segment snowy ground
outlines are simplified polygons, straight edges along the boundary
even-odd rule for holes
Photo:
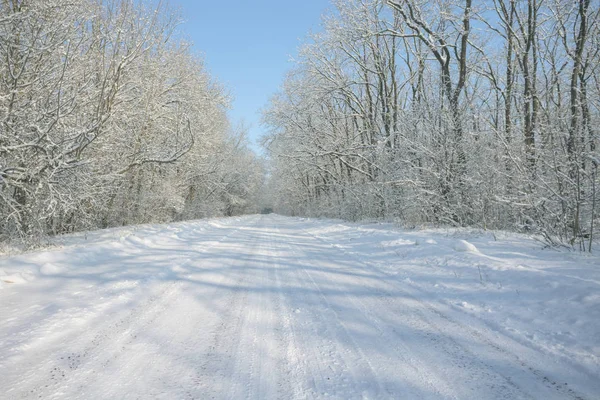
[[[266,398],[600,399],[600,257],[541,249],[541,244],[516,235],[504,235],[496,241],[491,234],[444,231],[400,231],[389,225],[357,225],[268,215],[108,230],[65,237],[61,246],[45,251],[0,258],[0,399],[147,399]]]

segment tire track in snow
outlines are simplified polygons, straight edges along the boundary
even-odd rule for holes
[[[299,266],[287,267],[293,270],[294,281],[305,286],[300,288],[306,295],[296,294],[289,298],[294,298],[296,303],[305,305],[296,318],[296,323],[300,323],[303,335],[299,335],[301,344],[303,350],[317,349],[311,352],[306,367],[306,375],[312,375],[312,385],[310,398],[317,398],[334,396],[340,398],[372,398],[391,397],[393,392],[386,383],[382,382],[365,351],[335,307],[328,299],[328,295],[305,267]],[[295,256],[290,258],[300,260],[305,256],[298,250],[299,244],[294,247],[291,243],[282,242],[288,253]]]
[[[17,395],[18,398],[50,398],[63,387],[72,385],[74,381],[86,380],[84,375],[90,375],[89,364],[102,359],[107,356],[103,353],[110,343],[120,341],[126,343],[135,340],[137,332],[154,322],[167,307],[176,292],[179,284],[174,281],[158,293],[149,297],[144,301],[133,308],[127,315],[105,325],[94,333],[87,334],[81,344],[75,342],[76,350],[72,350],[48,361],[42,366],[41,371],[32,372],[33,376],[42,378],[38,382],[28,386],[33,387]],[[106,366],[107,361],[115,358],[119,355],[113,354],[103,360],[101,366]],[[80,373],[83,367],[87,369],[84,373]]]
[[[302,345],[302,337],[300,329],[294,322],[294,314],[290,302],[293,295],[289,290],[284,291],[281,275],[289,268],[284,267],[279,260],[283,254],[281,249],[286,247],[281,239],[275,240],[275,236],[281,236],[281,230],[275,225],[276,235],[271,235],[273,248],[278,250],[278,256],[273,258],[274,266],[275,283],[277,290],[277,301],[276,312],[279,317],[278,339],[279,346],[283,346],[282,353],[286,355],[282,367],[285,374],[285,382],[280,382],[278,398],[318,398],[318,385],[315,376],[315,371],[322,382],[326,381],[325,375],[319,363],[309,362],[319,359],[314,347],[310,345]],[[290,275],[285,275],[285,281],[288,285],[292,280]],[[311,357],[306,357],[308,352]]]
[[[222,308],[224,312],[210,335],[210,345],[202,357],[204,361],[197,370],[194,381],[197,387],[187,393],[189,398],[230,398],[239,397],[241,391],[245,391],[245,398],[258,389],[255,387],[240,388],[240,382],[250,382],[249,377],[253,376],[257,368],[260,375],[260,365],[256,366],[257,362],[255,351],[258,343],[256,329],[257,320],[255,308],[250,315],[244,313],[251,299],[251,287],[247,286],[252,283],[255,277],[247,273],[248,264],[256,263],[256,254],[263,247],[256,237],[252,237],[252,242],[258,245],[250,247],[255,249],[253,261],[247,260],[244,265],[239,265],[233,271],[235,278],[226,290],[230,291]],[[241,361],[247,364],[248,372],[241,368]]]
[[[204,398],[196,370],[203,361],[202,356],[207,346],[205,335],[220,320],[211,318],[210,309],[207,305],[220,306],[214,301],[220,297],[221,288],[226,282],[234,265],[228,265],[216,275],[216,280],[208,280],[201,274],[201,280],[194,279],[194,274],[204,272],[203,267],[193,265],[176,298],[170,304],[167,312],[154,322],[149,333],[162,335],[161,344],[157,349],[151,337],[145,337],[138,341],[129,353],[121,353],[118,365],[120,371],[126,370],[132,377],[140,373],[145,375],[146,385],[131,388],[128,382],[113,383],[113,389],[107,394],[107,398],[165,398],[198,399]],[[226,248],[234,241],[233,237],[240,233],[240,229],[231,229],[216,241],[210,241],[211,245],[200,249],[202,253],[211,251],[218,255],[220,247]],[[152,368],[140,371],[139,366],[140,359],[136,357],[139,350],[143,351],[143,362]],[[195,287],[196,283],[205,284],[206,291],[198,292]],[[189,242],[195,243],[196,235],[189,236]],[[193,231],[202,237],[204,232]],[[192,258],[189,263],[194,263],[198,259]],[[198,295],[201,303],[195,299]]]
[[[305,230],[305,234],[317,240],[347,257],[350,256],[355,261],[386,278],[380,280],[395,290],[410,298],[417,309],[412,310],[413,314],[402,311],[404,305],[395,305],[396,313],[400,313],[406,318],[410,318],[415,323],[421,325],[423,329],[432,329],[437,333],[437,337],[448,339],[441,350],[453,354],[457,360],[452,363],[464,369],[467,361],[471,362],[475,361],[488,370],[493,371],[505,380],[506,385],[494,386],[494,389],[503,389],[511,387],[519,390],[524,398],[539,398],[540,392],[529,394],[520,387],[524,384],[531,384],[531,380],[526,380],[521,376],[511,376],[503,374],[491,365],[482,361],[479,357],[466,347],[447,335],[447,332],[459,331],[468,333],[474,341],[484,344],[504,359],[509,358],[512,365],[519,365],[524,369],[521,371],[532,374],[538,384],[538,390],[546,390],[545,397],[562,399],[566,397],[576,400],[585,400],[585,397],[565,384],[558,383],[558,380],[550,378],[543,372],[527,363],[524,359],[506,346],[506,341],[516,347],[522,347],[508,337],[504,338],[504,346],[500,345],[479,328],[463,324],[428,303],[422,301],[404,285],[399,281],[397,276],[388,273],[369,261],[365,260],[320,236],[315,235]],[[432,335],[427,335],[434,346],[440,347],[443,342],[435,340]],[[388,299],[394,297],[389,289],[379,288]],[[503,397],[509,399],[516,398],[511,393],[506,393]],[[472,319],[472,317],[465,314],[466,318]],[[415,313],[419,318],[415,320]],[[518,381],[524,382],[520,385]],[[437,323],[432,321],[437,319]]]
[[[139,334],[156,321],[169,309],[182,285],[181,281],[168,282],[157,294],[151,295],[128,311],[125,316],[104,324],[93,332],[85,333],[77,338],[74,344],[69,346],[77,346],[76,350],[54,355],[42,365],[31,366],[28,376],[18,384],[15,398],[25,399],[38,398],[51,398],[69,388],[80,387],[74,393],[80,393],[94,378],[95,371],[100,370],[117,361],[122,355],[127,346],[135,342]],[[221,237],[216,243],[221,243],[229,237],[239,231],[233,230]],[[119,347],[116,352],[107,354],[105,349],[113,349],[117,342]],[[186,261],[178,266],[184,267],[193,260],[186,258],[180,258]],[[29,387],[19,391],[18,387],[25,384]],[[204,247],[203,251],[209,250]]]
[[[368,321],[372,327],[376,329],[378,336],[369,339],[376,347],[389,349],[395,355],[396,359],[371,353],[367,356],[367,352],[362,349],[347,328],[345,328],[347,334],[351,339],[353,345],[360,355],[360,360],[368,365],[371,377],[375,379],[379,390],[374,396],[379,397],[385,396],[393,398],[399,396],[406,398],[430,398],[434,399],[445,398],[456,398],[446,383],[424,366],[418,357],[410,357],[411,351],[396,335],[391,335],[385,330],[386,326],[378,319],[371,314],[376,310],[366,305],[358,297],[345,294],[350,292],[340,285],[335,285],[338,294],[344,298],[344,302],[353,306],[353,318],[359,317],[364,321]],[[389,382],[382,382],[376,378],[379,372],[372,365],[370,359],[376,360],[378,365],[393,365],[394,373],[412,381],[427,385],[427,392],[414,390],[414,388],[403,385],[399,394],[399,388]],[[297,255],[299,259],[306,258],[301,251],[302,245],[297,243],[294,247],[288,243],[290,251]],[[313,285],[319,287],[309,272],[305,268],[300,267]],[[323,294],[319,289],[322,297],[330,309],[334,309]],[[337,324],[344,325],[340,317],[336,315],[335,319]],[[336,283],[332,279],[329,283]]]

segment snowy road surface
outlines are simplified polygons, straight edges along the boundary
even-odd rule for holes
[[[389,229],[269,215],[126,228],[76,235],[59,248],[0,259],[0,399],[310,399],[315,398],[476,399],[600,399],[598,307],[600,303],[597,259],[539,249],[540,245],[474,235],[468,242],[448,234],[393,231]]]

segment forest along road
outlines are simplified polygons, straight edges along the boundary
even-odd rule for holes
[[[9,258],[4,263],[43,263],[47,274],[22,285],[5,286],[0,292],[0,399],[270,399],[309,398],[502,399],[596,399],[598,386],[584,371],[561,365],[550,355],[517,342],[471,316],[419,295],[405,282],[342,250],[337,245],[309,232],[310,221],[270,215],[141,227],[129,232],[117,231],[118,239],[97,238],[65,248]]]

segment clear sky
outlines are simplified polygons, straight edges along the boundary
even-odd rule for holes
[[[207,0],[170,0],[169,4],[174,8],[179,8],[186,23],[181,27],[194,44],[194,51],[203,55],[206,65],[213,76],[226,86],[234,98],[230,114],[233,124],[243,121],[249,128],[250,139],[255,142],[264,132],[260,125],[260,109],[266,106],[270,97],[279,89],[286,73],[293,65],[288,61],[297,54],[297,49],[309,32],[319,30],[320,15],[332,7],[329,0]]]

